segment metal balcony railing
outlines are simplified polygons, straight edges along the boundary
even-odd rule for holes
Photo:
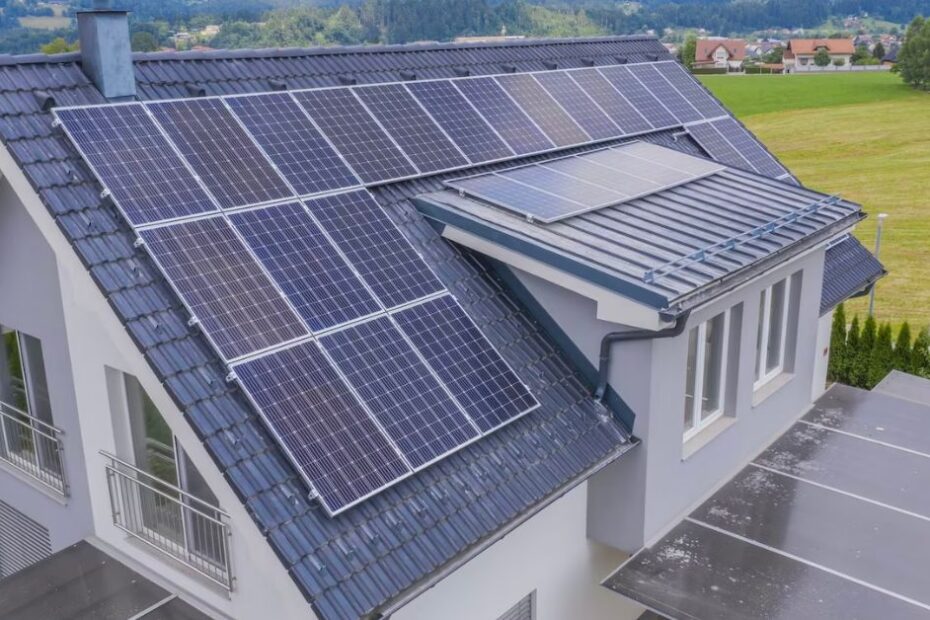
[[[0,400],[0,459],[63,496],[67,496],[68,490],[63,461],[63,446],[61,438],[63,431],[32,416],[26,412]]]
[[[233,581],[230,559],[230,531],[228,514],[191,494],[105,452],[100,453],[109,460],[106,471],[114,524],[132,536],[189,567],[215,583],[232,591]]]

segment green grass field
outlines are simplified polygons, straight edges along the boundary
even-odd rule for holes
[[[898,76],[888,73],[851,73],[834,75],[750,76],[702,76],[702,80],[807,186],[828,193],[836,193],[863,205],[870,217],[857,227],[857,235],[870,249],[874,246],[875,214],[888,212],[880,257],[891,274],[879,283],[876,295],[876,317],[897,324],[905,320],[919,326],[930,325],[930,94],[916,92],[902,84]],[[866,303],[862,299],[849,304],[853,312],[865,313]]]

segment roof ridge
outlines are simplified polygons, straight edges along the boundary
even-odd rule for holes
[[[134,62],[173,60],[201,60],[291,57],[386,53],[405,53],[423,51],[438,51],[463,48],[474,49],[490,49],[510,47],[545,47],[586,43],[604,43],[626,41],[658,41],[655,35],[638,34],[591,37],[546,38],[539,37],[520,39],[459,42],[421,42],[397,44],[366,44],[347,46],[328,46],[280,48],[232,49],[144,52],[133,53]],[[69,63],[82,60],[80,51],[49,55],[38,53],[20,55],[0,54],[0,65]]]

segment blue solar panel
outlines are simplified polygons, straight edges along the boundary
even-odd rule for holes
[[[477,198],[525,216],[531,216],[535,219],[545,222],[551,222],[585,210],[584,205],[571,199],[542,191],[496,174],[490,174],[446,182],[449,186]]]
[[[469,163],[465,157],[420,106],[410,93],[400,84],[358,87],[354,91],[406,154],[423,173],[465,166]]]
[[[476,430],[388,317],[383,317],[326,335],[321,341],[322,345],[372,412],[387,434],[414,468],[418,468],[478,437]]]
[[[594,140],[601,140],[620,136],[624,133],[579,86],[566,72],[547,72],[534,74],[535,78],[546,90]]]
[[[262,414],[268,426],[280,440],[293,461],[319,494],[324,505],[332,515],[411,472],[408,467],[349,389],[344,380],[312,341],[235,366],[236,374]]]
[[[595,101],[622,130],[626,134],[633,134],[648,131],[653,128],[649,121],[633,107],[630,102],[619,93],[616,88],[601,75],[597,70],[592,68],[569,72],[568,75]]]
[[[366,191],[357,191],[315,199],[306,203],[309,209],[358,271],[383,304],[388,308],[403,304],[443,290],[442,285],[373,198]]]
[[[601,73],[632,105],[642,115],[656,128],[665,128],[678,126],[682,124],[669,112],[662,105],[658,98],[653,95],[625,66],[613,66],[599,69]]]
[[[300,204],[291,204],[232,214],[230,219],[243,236],[250,247],[312,330],[318,331],[377,312],[380,307],[364,286]]]
[[[711,123],[720,133],[750,164],[755,170],[761,174],[776,178],[788,172],[745,128],[732,118],[719,120]]]
[[[394,313],[396,321],[483,432],[488,432],[534,409],[538,403],[458,304],[448,295]]]
[[[217,347],[226,359],[232,359],[308,334],[297,317],[228,224],[219,217],[191,221],[143,231],[139,233],[167,276]]]
[[[567,146],[588,142],[592,139],[562,108],[530,74],[501,75],[496,78],[498,82],[547,135],[557,146]]]
[[[623,200],[625,194],[619,194],[606,187],[558,172],[544,166],[528,166],[498,173],[503,177],[514,180],[544,191],[582,204],[587,208],[594,208],[611,204]]]
[[[694,107],[650,64],[639,64],[628,67],[629,71],[658,98],[661,102],[676,118],[680,124],[702,120],[704,116]]]
[[[358,185],[359,181],[311,122],[301,107],[286,92],[254,96],[232,97],[225,100],[281,173],[291,184],[300,195],[311,194]]]
[[[216,207],[140,104],[131,104],[119,106],[57,110],[56,114],[73,140],[131,224],[138,225],[216,210]]]
[[[555,146],[492,78],[470,78],[457,80],[454,83],[485,119],[504,139],[516,154],[524,154],[552,149]]]
[[[387,180],[416,175],[417,171],[355,96],[350,88],[340,88],[312,91],[299,91],[292,94],[307,111],[319,127],[362,180],[368,184]]]
[[[290,197],[292,193],[270,163],[220,100],[212,99],[197,99],[147,104],[149,109],[222,207],[229,208]]]
[[[709,155],[713,159],[728,165],[751,171],[755,170],[744,157],[709,123],[688,126],[688,132]]]
[[[697,82],[693,75],[676,62],[672,61],[654,64],[653,67],[660,73],[706,118],[713,118],[726,115],[726,111],[720,103],[704,88]]]
[[[412,82],[406,86],[472,162],[477,163],[510,157],[514,155],[512,151],[466,100],[460,92],[448,81]]]

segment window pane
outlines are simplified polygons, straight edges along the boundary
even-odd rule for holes
[[[685,431],[690,430],[694,425],[694,403],[696,380],[696,371],[698,335],[698,327],[690,329],[687,359],[685,403],[684,418],[685,423],[684,425]]]
[[[127,401],[129,412],[135,462],[136,467],[163,481],[178,487],[176,458],[173,446],[173,436],[169,427],[135,377],[126,376]]]
[[[786,279],[772,286],[770,297],[770,318],[768,328],[768,334],[765,369],[767,373],[777,368],[782,363],[782,345],[784,316],[786,311]]]
[[[706,327],[704,359],[704,376],[701,413],[703,417],[719,410],[722,405],[722,369],[725,328],[725,314],[720,314],[708,322]]]
[[[51,409],[43,357],[40,341],[34,337],[24,334],[20,334],[25,372],[29,387],[29,394],[30,414],[48,424],[53,424]]]
[[[0,400],[23,411],[28,411],[28,406],[23,369],[22,357],[19,344],[19,340],[15,331],[3,329],[2,336],[2,358],[0,366]]]
[[[763,341],[763,337],[765,333],[765,310],[766,292],[764,289],[760,294],[756,348],[754,380],[758,381],[762,375],[761,370],[761,366]]]

